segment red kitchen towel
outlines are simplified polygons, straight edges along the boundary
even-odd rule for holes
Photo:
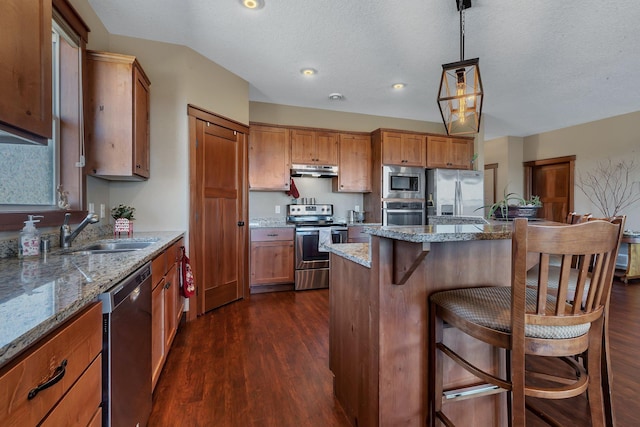
[[[195,283],[193,274],[190,265],[190,260],[186,255],[185,246],[181,247],[182,252],[181,269],[181,274],[180,276],[182,293],[184,297],[188,298],[195,295]]]
[[[293,179],[292,177],[290,180],[290,187],[289,191],[286,192],[287,195],[297,199],[298,197],[299,199],[299,192],[297,188]]]

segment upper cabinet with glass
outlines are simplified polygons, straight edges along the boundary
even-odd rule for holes
[[[104,52],[88,51],[87,62],[89,83],[88,98],[89,112],[87,116],[87,173],[97,177],[113,180],[147,180],[150,174],[149,129],[150,100],[149,93],[150,81],[134,56]]]
[[[52,51],[51,46],[52,32],[52,0],[4,0],[0,17],[0,56],[2,64],[0,70],[0,128],[33,141],[46,144],[52,133]]]

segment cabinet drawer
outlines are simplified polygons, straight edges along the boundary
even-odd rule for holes
[[[165,275],[168,267],[168,251],[165,251],[152,260],[152,277],[153,289],[159,282]]]
[[[102,392],[101,383],[101,376],[102,372],[101,357],[99,356],[94,361],[87,370],[80,378],[63,399],[41,425],[42,427],[79,426],[88,426],[101,403]]]
[[[37,425],[83,373],[101,351],[102,347],[102,319],[101,304],[96,303],[50,334],[39,344],[27,353],[8,365],[0,371],[0,425],[7,426]],[[31,390],[50,379],[56,368],[60,366],[63,360],[67,361],[65,374],[59,382],[39,392],[36,396],[29,400],[28,395]]]
[[[274,241],[293,240],[294,236],[294,228],[293,227],[289,228],[267,228],[251,229],[251,241]]]

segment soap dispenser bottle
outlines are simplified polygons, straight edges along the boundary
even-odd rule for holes
[[[42,216],[28,215],[28,220],[23,222],[25,225],[20,234],[19,241],[19,252],[18,256],[21,258],[39,256],[40,252],[40,232],[35,228],[35,223],[40,221],[33,218],[42,218]]]

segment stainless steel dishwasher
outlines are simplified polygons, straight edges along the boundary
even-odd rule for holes
[[[103,316],[103,426],[128,427],[146,426],[152,408],[151,371],[151,263],[147,263],[108,292],[100,294],[99,298],[102,302]]]

